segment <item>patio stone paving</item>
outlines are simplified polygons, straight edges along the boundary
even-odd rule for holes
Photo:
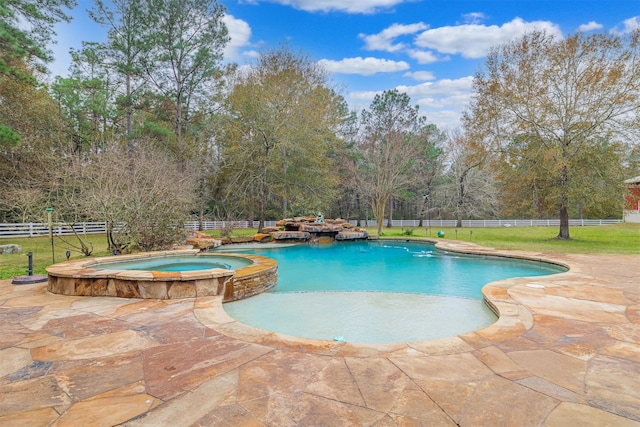
[[[485,329],[435,341],[370,345],[297,338],[261,331],[237,322],[225,314],[220,296],[167,300],[66,296],[47,293],[46,284],[12,285],[10,280],[0,281],[0,426],[379,426],[640,426],[640,255],[570,255],[499,251],[510,256],[552,260],[570,267],[570,271],[552,276],[508,279],[486,286],[484,295],[501,311],[499,322]],[[449,250],[487,254],[499,252],[462,242],[442,242]]]

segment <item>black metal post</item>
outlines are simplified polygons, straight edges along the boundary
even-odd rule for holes
[[[52,215],[53,208],[46,208],[47,216],[48,214],[49,234],[51,244],[52,256],[52,264],[55,264],[54,240],[53,234]]]
[[[33,274],[33,255],[31,251],[27,253],[28,257],[28,271],[27,269],[28,276],[32,276]]]

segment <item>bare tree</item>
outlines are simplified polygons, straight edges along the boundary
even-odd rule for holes
[[[35,187],[10,187],[4,191],[0,200],[0,209],[8,211],[12,217],[19,220],[23,223],[41,216],[46,199],[43,189]]]
[[[109,249],[120,252],[134,246],[147,250],[166,249],[183,237],[184,222],[187,218],[190,208],[194,206],[195,178],[180,171],[176,163],[165,154],[155,149],[139,147],[131,154],[126,147],[111,146],[101,153],[83,157],[77,156],[71,165],[65,169],[60,179],[62,183],[55,208],[66,221],[72,223],[82,218],[106,221]]]
[[[63,121],[59,115],[57,107],[45,88],[37,87],[26,81],[5,76],[0,73],[0,120],[20,136],[21,143],[14,146],[0,144],[0,219],[21,221],[39,221],[46,207],[50,190],[55,187],[56,181],[52,178],[60,163],[60,152],[64,150],[66,132]],[[22,63],[23,73],[29,73],[27,65]]]
[[[613,142],[627,142],[636,145],[640,134],[640,30],[626,36],[607,34],[577,34],[561,41],[543,32],[532,32],[513,42],[494,48],[488,55],[484,70],[476,75],[474,85],[476,94],[470,110],[464,119],[466,132],[474,132],[473,138],[506,151],[515,139],[534,141],[539,150],[519,151],[524,154],[538,156],[539,161],[545,161],[555,175],[555,186],[558,191],[557,205],[560,221],[559,239],[569,239],[569,211],[572,181],[576,176],[571,167],[573,161],[588,151],[598,152],[594,147]],[[592,190],[597,191],[599,180],[594,180]]]
[[[439,190],[444,193],[443,200],[446,206],[453,210],[456,218],[456,227],[462,227],[462,216],[474,217],[496,215],[498,204],[497,191],[493,177],[487,168],[488,152],[481,146],[468,139],[465,135],[458,131],[451,134],[448,139],[446,153],[449,166],[445,173],[446,179],[445,183]]]
[[[351,152],[352,178],[359,190],[370,202],[372,210],[377,222],[378,234],[381,234],[386,209],[392,197],[409,188],[415,183],[416,177],[413,171],[421,156],[422,147],[428,143],[424,130],[426,126],[426,119],[418,114],[418,106],[411,106],[409,96],[396,90],[391,90],[375,97],[369,109],[361,112],[361,132],[356,138],[356,143]]]

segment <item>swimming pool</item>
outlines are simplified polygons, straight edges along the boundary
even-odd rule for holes
[[[258,254],[274,258],[279,262],[279,278],[277,286],[268,292],[242,301],[224,304],[229,315],[237,320],[255,327],[303,337],[373,343],[424,340],[451,336],[483,328],[495,322],[496,317],[483,302],[481,290],[487,283],[505,278],[535,276],[558,273],[566,269],[548,264],[502,258],[460,255],[437,250],[433,245],[421,242],[390,241],[358,242],[325,245],[298,245],[285,247],[243,248],[241,252]]]

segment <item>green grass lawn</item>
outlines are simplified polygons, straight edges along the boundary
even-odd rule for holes
[[[34,274],[46,274],[45,268],[53,263],[53,259],[51,241],[48,237],[32,237],[30,238],[7,238],[0,239],[0,245],[9,244],[16,244],[22,247],[22,253],[18,254],[4,254],[0,255],[0,279],[6,279],[27,274],[28,264],[28,251],[33,253]],[[63,236],[62,238],[54,237],[54,245],[53,252],[55,255],[55,262],[61,262],[66,260],[66,253],[68,249],[71,253],[70,259],[84,258],[84,256],[81,252],[73,247],[74,245],[78,246],[77,239],[73,236]],[[101,256],[112,255],[108,248],[106,234],[91,234],[83,236],[87,243],[93,245],[93,256]]]
[[[458,228],[456,233],[456,228],[413,228],[383,228],[382,232],[383,236],[398,236],[409,235],[419,237],[437,237],[437,231],[443,231],[446,239],[469,241],[479,245],[499,249],[509,249],[531,251],[573,253],[640,254],[640,224],[621,223],[616,225],[598,226],[570,227],[571,241],[555,239],[559,231],[559,227],[510,227],[488,228]],[[378,231],[374,228],[367,228],[368,232],[373,235]]]
[[[461,228],[456,232],[456,228],[399,228],[383,228],[383,236],[430,237],[437,237],[437,231],[442,230],[445,234],[444,239],[469,241],[483,246],[501,249],[564,253],[640,254],[640,224],[621,223],[616,225],[604,226],[570,227],[571,241],[556,240],[558,227]],[[47,237],[23,238],[0,239],[0,244],[19,244],[22,248],[22,254],[0,254],[0,279],[8,279],[26,274],[28,263],[28,252],[33,252],[34,274],[45,274],[45,267],[52,264],[51,240]],[[74,236],[68,236],[63,239],[54,238],[55,262],[66,261],[65,252],[71,250],[71,259],[85,257],[71,246],[76,243]],[[103,256],[112,254],[107,250],[106,236],[102,234],[84,236],[94,247],[93,256]],[[234,231],[234,235],[251,235],[256,233],[256,229],[239,229]],[[376,235],[377,230],[371,227],[366,230],[372,235]],[[219,236],[219,232],[209,232],[208,234]]]

